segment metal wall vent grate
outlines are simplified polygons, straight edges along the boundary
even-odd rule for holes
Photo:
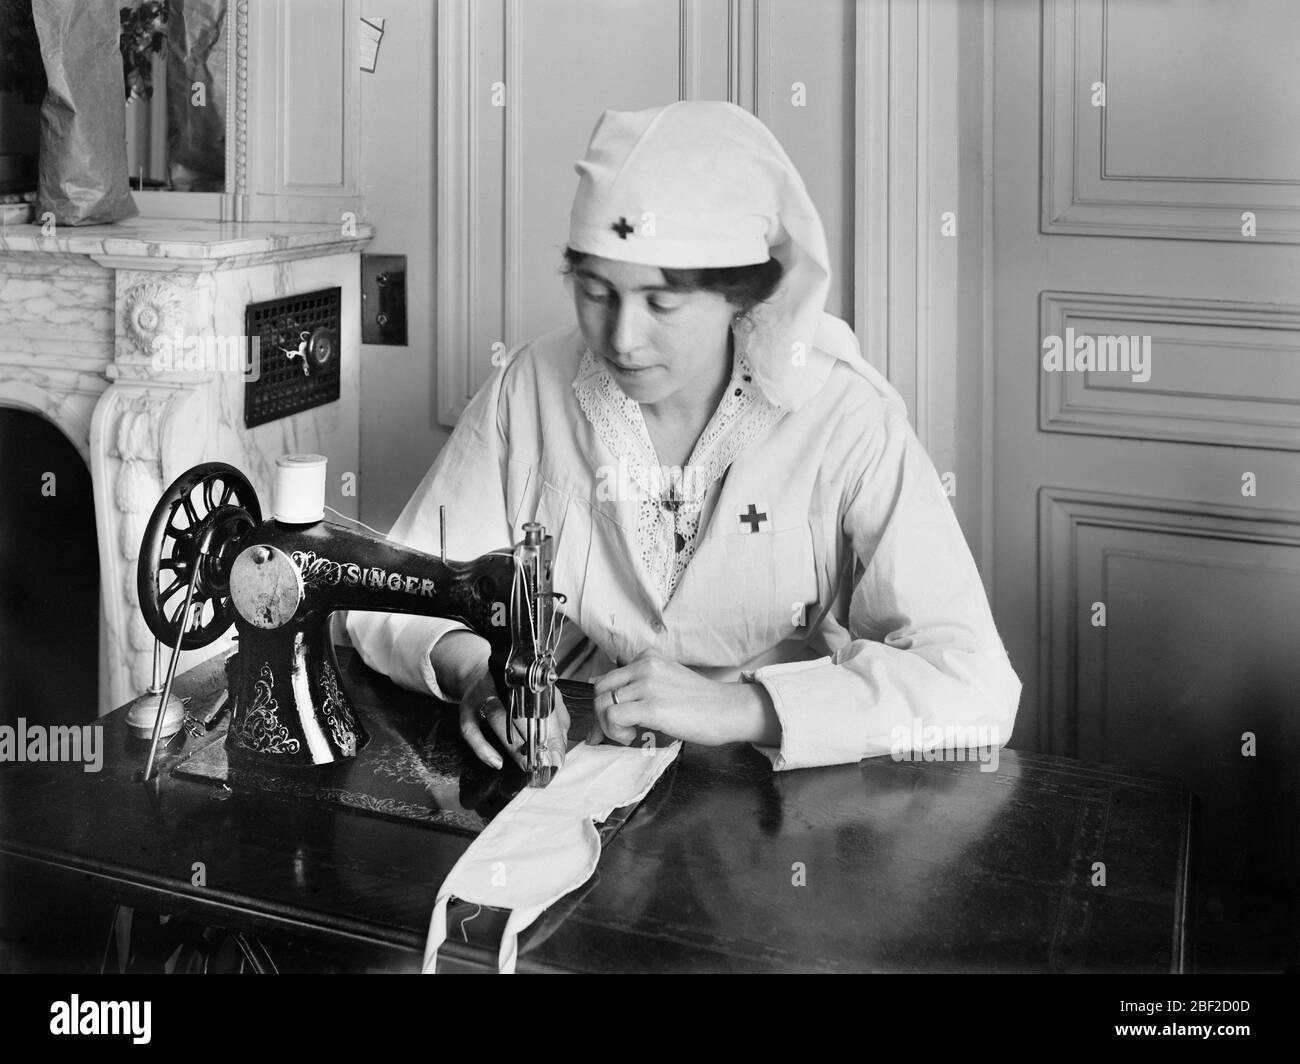
[[[340,399],[340,330],[341,288],[336,287],[246,306],[245,331],[250,343],[250,365],[257,365],[258,373],[246,381],[244,421],[249,428]]]

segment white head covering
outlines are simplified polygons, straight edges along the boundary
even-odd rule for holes
[[[747,314],[736,334],[754,369],[756,381],[769,401],[794,411],[821,389],[836,359],[846,362],[902,406],[896,392],[863,360],[852,332],[843,322],[823,313],[831,274],[823,226],[798,173],[774,135],[754,115],[723,101],[687,101],[638,112],[605,111],[593,132],[585,157],[575,165],[580,179],[571,214],[570,249],[614,260],[673,269],[749,266],[775,258],[785,270],[773,297]]]

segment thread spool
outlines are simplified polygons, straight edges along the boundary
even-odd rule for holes
[[[310,454],[288,454],[276,458],[274,493],[274,517],[277,522],[292,524],[316,523],[324,518],[325,487],[327,460],[325,456]]]

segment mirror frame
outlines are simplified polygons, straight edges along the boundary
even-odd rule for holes
[[[141,218],[170,218],[219,221],[237,221],[242,219],[247,196],[248,162],[247,156],[248,128],[247,124],[249,49],[249,0],[227,0],[227,70],[225,187],[224,192],[133,191]]]

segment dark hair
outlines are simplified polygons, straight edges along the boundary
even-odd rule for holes
[[[762,264],[732,267],[684,269],[661,268],[669,287],[684,291],[708,291],[716,293],[743,311],[747,311],[770,298],[778,286],[783,275],[783,268],[777,260],[770,258]],[[570,273],[585,260],[588,254],[565,248],[563,273]]]

